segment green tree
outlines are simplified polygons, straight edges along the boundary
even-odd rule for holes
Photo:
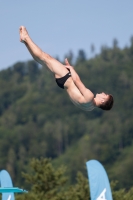
[[[89,196],[88,180],[80,173],[78,173],[77,178],[77,185],[68,187],[66,184],[67,183],[67,179],[64,175],[65,169],[63,166],[57,169],[54,169],[50,161],[50,159],[44,158],[39,159],[32,159],[30,163],[31,168],[32,169],[28,171],[31,173],[23,173],[23,175],[26,180],[30,185],[31,189],[30,189],[29,193],[20,196],[20,195],[17,196],[17,200],[27,200],[25,199],[32,200],[60,200],[73,200],[71,199],[78,200],[88,200],[90,195]]]
[[[78,52],[77,61],[76,62],[77,64],[82,62],[86,61],[86,54],[84,50],[80,49]]]

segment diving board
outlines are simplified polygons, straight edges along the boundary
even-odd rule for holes
[[[17,187],[0,187],[0,193],[26,193],[29,192],[25,190]]]

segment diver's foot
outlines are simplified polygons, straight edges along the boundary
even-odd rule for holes
[[[26,43],[27,38],[29,37],[28,32],[24,26],[22,26],[19,28],[20,38],[20,42],[25,43]]]

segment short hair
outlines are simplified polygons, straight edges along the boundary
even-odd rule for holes
[[[104,101],[106,102],[98,107],[102,109],[105,110],[110,110],[113,106],[114,100],[112,95],[110,94],[109,93],[109,97],[107,101]]]

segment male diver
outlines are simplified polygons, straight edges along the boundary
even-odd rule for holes
[[[90,89],[86,88],[85,86],[80,79],[79,75],[77,73],[73,67],[69,65],[68,61],[66,58],[65,61],[66,65],[64,65],[57,60],[41,50],[32,40],[29,35],[28,32],[24,26],[21,26],[19,30],[20,32],[20,41],[25,44],[30,53],[34,59],[35,60],[42,65],[46,65],[50,71],[54,73],[55,79],[58,86],[66,90],[72,102],[81,109],[86,111],[90,111],[97,107],[102,109],[105,110],[109,110],[112,108],[113,104],[113,96],[110,94],[106,94],[103,92],[94,96]]]

